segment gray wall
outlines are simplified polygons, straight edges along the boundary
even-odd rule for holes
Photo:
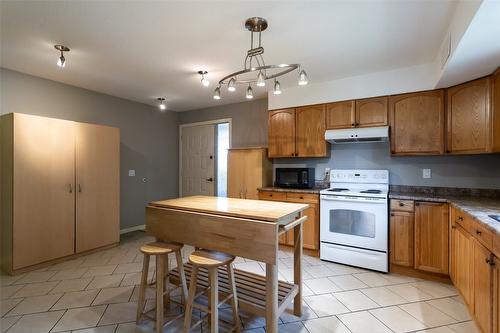
[[[153,200],[176,197],[178,193],[178,137],[177,112],[161,112],[154,107],[115,97],[4,69],[0,69],[0,114],[15,112],[113,126],[121,129],[121,228],[126,228],[144,223],[144,208],[147,203]],[[136,169],[136,177],[128,177],[128,169]],[[141,182],[142,177],[149,179],[146,183]]]
[[[435,186],[446,187],[487,188],[500,189],[500,154],[457,156],[396,157],[391,157],[389,143],[367,143],[363,144],[344,144],[331,146],[331,154],[329,158],[307,159],[274,159],[274,167],[316,167],[316,179],[322,179],[325,167],[343,169],[388,169],[390,173],[390,183],[397,185]],[[432,179],[422,179],[422,168],[430,168],[432,172]]]
[[[389,144],[384,143],[376,144],[351,144],[331,146],[331,153],[329,158],[301,159],[274,159],[274,167],[316,167],[316,179],[321,179],[324,171],[325,167],[344,169],[350,168],[369,169],[388,169],[390,173],[390,183],[395,184],[429,186],[486,188],[500,188],[500,154],[467,156],[439,156],[417,157],[391,157]],[[257,100],[253,101],[179,113],[179,123],[185,123],[225,118],[233,118],[232,134],[234,147],[240,147],[260,145],[267,146],[267,100]],[[422,168],[430,168],[432,172],[432,179],[422,179]]]
[[[267,99],[259,99],[252,101],[225,105],[203,109],[181,112],[179,114],[179,123],[182,124],[227,118],[232,118],[232,147],[236,148],[240,147],[255,146],[267,146],[268,135],[267,110]]]

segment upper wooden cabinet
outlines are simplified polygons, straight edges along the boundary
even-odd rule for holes
[[[493,93],[492,114],[492,146],[491,150],[494,152],[500,152],[500,68],[498,68],[492,77],[492,95]]]
[[[354,127],[356,119],[355,118],[355,100],[351,101],[346,101],[330,103],[326,105],[326,129],[338,129]]]
[[[365,127],[384,126],[388,125],[388,99],[387,95],[382,97],[378,97],[356,100],[356,116],[355,127]]]
[[[447,153],[456,154],[469,154],[491,152],[492,148],[492,121],[490,93],[491,87],[491,78],[487,77],[458,85],[447,89]]]
[[[415,202],[415,268],[421,270],[435,273],[448,274],[449,260],[449,230],[449,220],[448,222],[449,211],[448,204],[444,203],[424,202]]]
[[[365,127],[386,126],[388,123],[388,97],[387,96],[370,98],[353,101],[345,101],[326,104],[326,129],[337,129],[357,127]]]
[[[325,140],[324,136],[325,132],[325,105],[314,105],[310,106],[291,109],[276,110],[269,112],[269,144],[268,155],[270,158],[289,157],[323,157],[328,155],[328,144]]]
[[[393,155],[436,155],[444,153],[444,125],[445,121],[444,98],[444,90],[430,91],[390,96],[389,101],[389,110],[391,130],[391,151]]]
[[[268,120],[269,140],[268,144],[269,146],[268,151],[269,157],[291,157],[295,156],[295,109],[284,109],[280,110],[270,111]]]
[[[303,157],[322,157],[327,155],[327,143],[325,140],[325,105],[314,105],[312,106],[303,107],[295,109],[296,123],[296,128],[295,132],[296,136],[296,156]]]

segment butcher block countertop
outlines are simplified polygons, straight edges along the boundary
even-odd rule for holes
[[[294,221],[298,213],[308,208],[309,204],[302,204],[272,201],[241,199],[220,197],[204,196],[192,196],[180,198],[153,202],[148,206],[163,208],[197,212],[241,218],[286,224]]]

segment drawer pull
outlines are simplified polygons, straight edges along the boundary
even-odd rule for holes
[[[302,196],[300,196],[300,199],[304,199],[304,197]]]
[[[454,225],[451,226],[452,229],[456,229],[456,226]]]
[[[404,203],[400,201],[399,204],[400,207],[403,207],[405,204]]]
[[[391,213],[390,216],[395,216],[395,214],[393,213]]]
[[[481,231],[477,230],[476,229],[476,234],[479,235],[483,234],[482,233]]]
[[[465,219],[461,216],[459,216],[458,219],[458,221],[462,221]]]
[[[493,255],[488,256],[485,260],[485,262],[489,264],[491,266],[495,266],[495,261]]]

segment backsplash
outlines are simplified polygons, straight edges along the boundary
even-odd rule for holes
[[[390,174],[389,180],[391,185],[405,185],[462,188],[500,189],[500,154],[454,156],[394,157],[390,155],[389,143],[359,143],[355,144],[339,144],[331,146],[330,157],[324,158],[307,158],[273,159],[273,167],[316,167],[316,180],[322,180],[325,168],[338,169],[388,169]],[[422,179],[422,171],[425,167],[432,170],[432,175],[430,179]]]

